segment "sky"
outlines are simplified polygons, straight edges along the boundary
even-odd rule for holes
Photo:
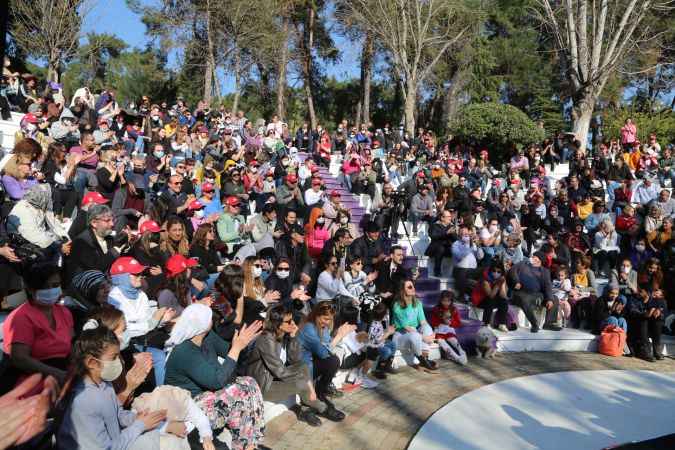
[[[145,27],[139,16],[130,10],[127,6],[125,0],[99,0],[85,22],[84,27],[84,33],[90,32],[107,33],[115,35],[126,42],[130,47],[143,48],[148,42],[145,33]],[[342,62],[328,65],[326,69],[327,75],[340,80],[356,78],[360,76],[358,62],[360,47],[341,36],[334,34],[334,39],[342,57]],[[221,88],[224,93],[231,93],[234,89],[234,81],[232,76],[221,72]],[[176,61],[176,54],[169,56],[169,63],[173,65]],[[153,4],[152,0],[140,0],[145,4]]]

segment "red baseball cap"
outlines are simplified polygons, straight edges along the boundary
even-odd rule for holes
[[[229,206],[238,206],[240,205],[240,201],[238,197],[234,196],[231,196],[227,198],[226,203]]]
[[[23,120],[26,122],[33,124],[37,124],[38,122],[38,120],[36,116],[32,113],[28,113],[24,115]]]
[[[322,180],[319,178],[312,178],[311,185],[313,186],[317,186],[322,184]]]
[[[297,176],[293,174],[290,174],[285,177],[287,182],[290,183],[296,183],[298,180]]]
[[[92,203],[99,204],[106,204],[109,200],[102,196],[99,192],[93,191],[94,192],[89,192],[83,196],[82,202],[81,206],[83,207],[88,205]]]
[[[208,182],[204,182],[201,186],[201,191],[204,192],[213,192],[215,189],[214,185],[212,183]]]
[[[336,190],[332,190],[330,193],[330,196],[333,197],[341,197],[341,196],[340,192]]]
[[[310,170],[312,172],[310,173],[315,173],[319,172],[319,168],[316,166],[312,166]]]
[[[139,228],[139,232],[142,234],[149,232],[156,233],[161,231],[161,227],[154,221],[150,220],[147,220],[143,222]]]
[[[147,267],[142,265],[139,261],[132,257],[126,256],[117,258],[113,263],[110,270],[110,275],[131,274],[138,274],[144,271]]]
[[[198,200],[194,200],[188,205],[188,209],[191,210],[197,210],[202,208],[205,206]]]
[[[424,172],[420,171],[419,171],[416,176],[419,178],[425,178],[425,176]]]
[[[99,118],[99,119],[97,123],[99,124],[106,123],[104,124],[109,124],[108,119],[104,117],[103,117]]]
[[[193,267],[198,265],[198,261],[193,258],[187,258],[181,254],[175,254],[168,259],[165,267],[167,271],[167,277],[171,278],[183,272],[189,268]]]
[[[252,160],[249,164],[250,166],[255,167],[259,167],[260,165],[257,160]]]

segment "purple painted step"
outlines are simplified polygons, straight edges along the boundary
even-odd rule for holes
[[[415,286],[416,290],[423,291],[432,291],[440,289],[440,279],[422,278],[418,278],[415,282]]]
[[[470,319],[462,319],[462,326],[456,329],[457,338],[464,350],[471,354],[475,354],[476,352],[475,338],[478,331],[482,325],[482,321]]]

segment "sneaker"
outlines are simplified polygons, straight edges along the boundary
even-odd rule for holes
[[[320,415],[325,418],[334,422],[339,422],[345,419],[345,414],[337,409],[333,405],[329,405]]]
[[[429,370],[437,370],[438,368],[437,364],[435,362],[431,361],[426,357],[422,356],[418,356],[418,360],[420,361],[420,365],[425,368]]]
[[[532,334],[533,333],[538,333],[539,331],[539,327],[536,325],[532,325],[530,330]]]
[[[298,420],[304,422],[313,427],[319,427],[322,423],[318,416],[310,409],[305,409],[301,411],[297,414]]]
[[[562,329],[562,327],[558,325],[554,324],[545,324],[543,327],[544,330],[557,331],[561,331]]]
[[[365,389],[372,389],[378,386],[379,384],[380,383],[375,380],[373,380],[373,379],[366,376],[361,379],[361,386]]]
[[[506,325],[504,324],[502,324],[498,326],[498,330],[505,333],[509,331]]]

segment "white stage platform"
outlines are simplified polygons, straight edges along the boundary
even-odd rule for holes
[[[597,336],[586,331],[570,328],[565,328],[558,332],[541,329],[538,333],[531,333],[528,328],[519,328],[518,330],[505,333],[493,330],[497,340],[497,351],[502,352],[518,352],[541,351],[564,352],[593,351],[597,351]]]
[[[516,378],[486,386],[468,393],[450,402],[435,413],[422,427],[412,441],[407,450],[531,450],[598,450],[627,442],[644,440],[672,433],[675,429],[672,413],[675,402],[675,375],[642,371],[602,371],[563,372]]]

